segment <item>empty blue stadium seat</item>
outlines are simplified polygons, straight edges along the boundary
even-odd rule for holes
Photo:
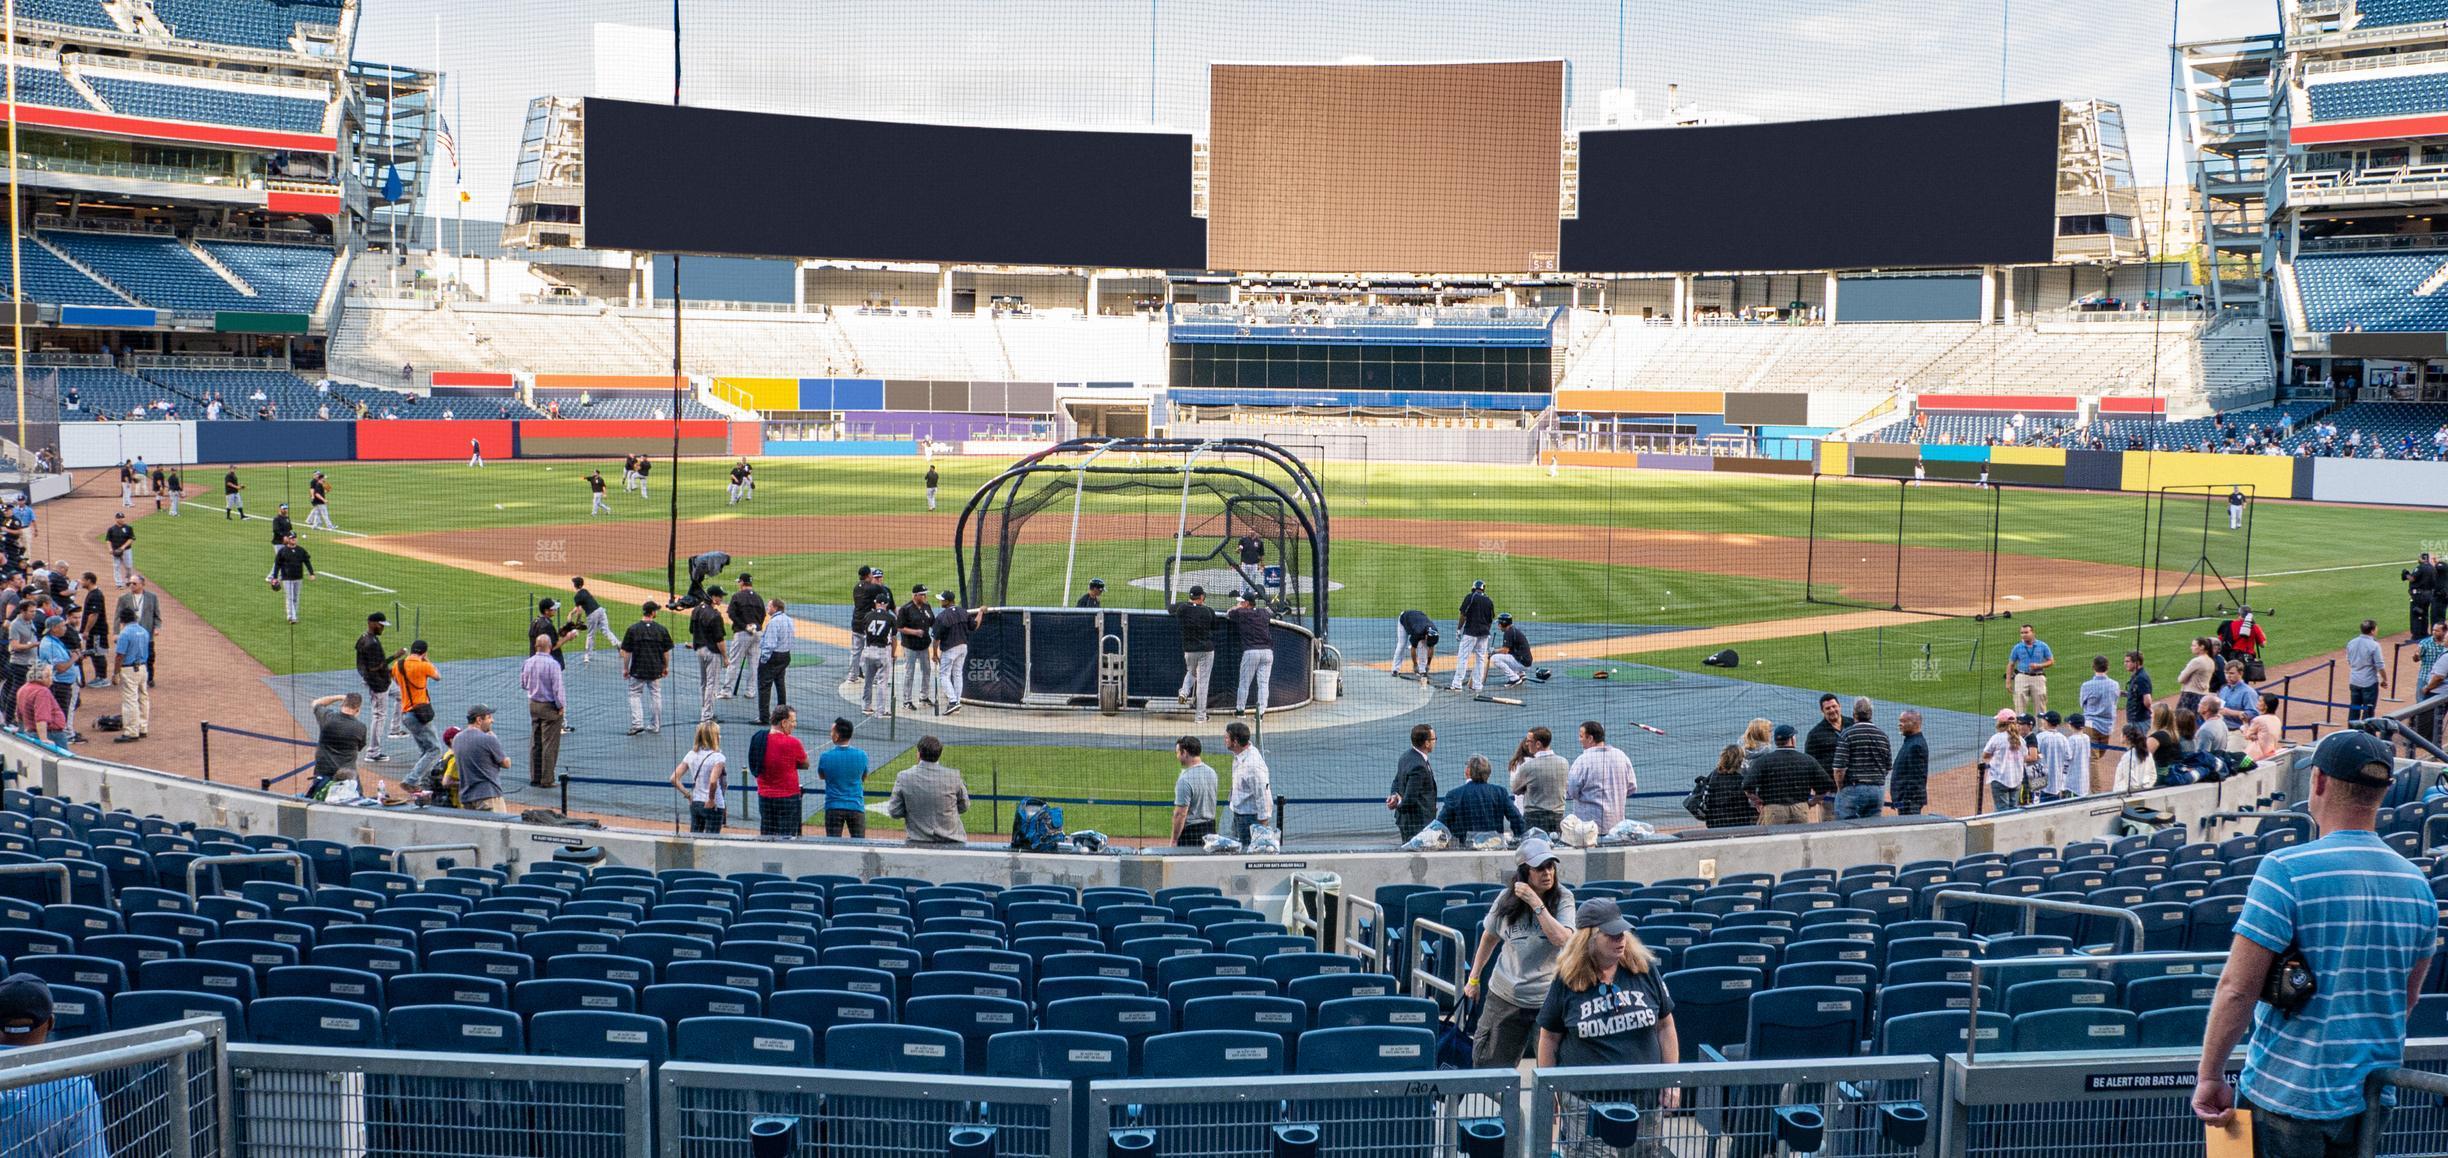
[[[323,1048],[367,1049],[380,1048],[383,1040],[381,1011],[369,1004],[316,997],[271,997],[255,1002],[248,1009],[256,1042],[260,1044]]]
[[[2138,1043],[2139,1019],[2129,1010],[2094,1008],[2059,1008],[2014,1016],[2011,1049],[2020,1052],[2045,1051],[2095,1051],[2127,1048]]]
[[[1433,999],[1395,996],[1345,998],[1324,1002],[1316,1008],[1311,1027],[1320,1029],[1352,1026],[1408,1026],[1434,1029],[1439,1018],[1439,1007]]]
[[[1946,1010],[1910,1014],[1881,1020],[1875,1053],[1886,1055],[1920,1055],[1943,1056],[1964,1051],[1966,1032],[1972,1021],[1964,1011]],[[2002,1012],[1982,1010],[1978,1019],[1980,1043],[1983,1049],[1993,1049],[2012,1038],[2013,1019]]]
[[[746,1017],[705,1016],[685,1019],[678,1024],[672,1052],[673,1060],[719,1064],[802,1067],[816,1065],[814,1033],[806,1026],[787,1021]]]
[[[827,1030],[824,1037],[824,1063],[827,1067],[884,1073],[961,1074],[965,1065],[963,1037],[949,1030],[893,1024],[877,1025],[841,1024]]]
[[[986,1064],[983,1072],[991,1076],[1076,1082],[1129,1077],[1129,1042],[1118,1036],[1082,1031],[1024,1030],[997,1034],[988,1039]]]
[[[1018,980],[1009,976],[940,969],[921,971],[912,978],[910,998],[952,995],[998,997],[1025,1002],[1027,998]]]
[[[640,991],[657,980],[657,972],[653,963],[642,958],[618,954],[574,954],[548,958],[543,963],[544,977],[552,979],[574,979],[612,981]]]
[[[949,1030],[961,1036],[969,1063],[983,1071],[987,1040],[996,1034],[1031,1029],[1031,1007],[1013,998],[966,995],[914,996],[903,1006],[902,1019],[905,1024]],[[1112,1032],[1092,1024],[1085,1014],[1057,1025],[1050,1010],[1048,1028]],[[1120,1000],[1127,1001],[1144,999],[1090,999],[1086,1001]]]
[[[1351,1074],[1432,1071],[1435,1066],[1435,1032],[1424,1028],[1369,1026],[1309,1030],[1300,1037],[1296,1072],[1303,1074]]]
[[[676,1028],[678,1022],[691,1017],[757,1017],[762,1015],[763,1002],[755,991],[714,985],[668,982],[646,987],[639,996],[638,1011],[643,1015],[659,1019]]]
[[[1661,979],[1674,1004],[1681,1061],[1698,1061],[1704,1047],[1721,1050],[1744,1043],[1747,1034],[1750,1000],[1766,986],[1764,971],[1745,966],[1712,966],[1667,972]]]
[[[1286,1072],[1285,1042],[1275,1034],[1243,1030],[1189,1030],[1150,1037],[1143,1045],[1145,1077],[1160,1079],[1187,1079],[1268,1076]]]
[[[2354,7],[2361,13],[2357,28],[2374,28],[2448,20],[2448,5],[2441,0],[2356,0]]]
[[[880,994],[851,992],[842,990],[787,989],[774,994],[767,1006],[767,1017],[807,1026],[814,1036],[820,1060],[830,1065],[823,1052],[829,1030],[838,1025],[865,1025],[892,1024],[895,1010],[890,999]]]
[[[182,39],[290,52],[290,41],[300,23],[336,26],[341,23],[341,6],[328,0],[154,0],[153,9],[174,34]]]
[[[2140,1048],[2197,1048],[2204,1038],[2210,1007],[2206,1004],[2160,1008],[2140,1014],[2137,1044]]]
[[[105,1032],[111,1029],[108,995],[89,988],[71,985],[51,984],[54,1039],[67,1039]]]
[[[110,1022],[115,1029],[128,1029],[198,1017],[221,1017],[227,1024],[227,1038],[234,1042],[250,1042],[245,1006],[235,998],[220,994],[175,990],[121,992],[110,998]]]
[[[71,985],[93,990],[109,997],[131,990],[130,972],[123,964],[111,959],[66,953],[27,954],[22,952],[9,955],[17,971],[31,974],[52,985]]]
[[[1150,989],[1144,982],[1119,977],[1086,976],[1082,977],[1054,977],[1039,981],[1033,998],[1041,1004],[1073,998],[1099,996],[1150,996]]]
[[[664,1020],[641,1014],[582,1010],[542,1012],[529,1019],[529,1051],[545,1056],[610,1058],[660,1064],[667,1058],[669,1037]]]
[[[612,1012],[636,1012],[637,992],[627,985],[610,981],[563,978],[523,981],[512,989],[511,1008],[525,1018],[538,1013],[559,1010],[598,1010]]]
[[[718,986],[749,992],[761,998],[775,989],[775,972],[766,966],[734,961],[712,960],[676,962],[663,971],[665,984],[692,984]]]
[[[1752,995],[1748,1011],[1745,1060],[1846,1056],[1858,1048],[1866,1001],[1858,990],[1826,986],[1801,986],[1787,989],[1773,989]]]
[[[1336,973],[1294,977],[1285,983],[1285,995],[1303,1002],[1313,1011],[1327,1001],[1343,998],[1397,995],[1401,987],[1393,976],[1374,973]]]
[[[417,973],[389,978],[384,985],[390,1009],[407,1006],[452,1004],[508,1009],[508,987],[501,979],[453,974]]]
[[[251,967],[225,961],[172,959],[145,961],[136,972],[135,981],[139,989],[189,990],[231,996],[243,1003],[252,1003],[257,997],[257,975]]]

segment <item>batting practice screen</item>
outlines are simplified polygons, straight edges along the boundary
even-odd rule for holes
[[[1210,70],[1211,262],[1215,268],[1278,271],[1525,271],[1555,268],[1562,139],[1563,64],[1561,60],[1428,65],[1213,65]]]
[[[1191,136],[1181,133],[1013,129],[784,115],[591,99],[586,102],[586,234],[591,245],[645,251],[791,257],[826,257],[1155,268],[1205,267],[1204,224],[1192,216]]]
[[[1580,133],[1579,216],[1561,228],[1563,269],[1652,272],[2047,263],[2053,256],[2060,106],[2055,101],[1935,112],[1746,125],[1593,131]]]

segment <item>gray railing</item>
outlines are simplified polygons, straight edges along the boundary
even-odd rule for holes
[[[1519,1076],[1511,1069],[1341,1076],[1305,1075],[1187,1081],[1104,1081],[1089,1089],[1088,1138],[1077,1154],[1155,1154],[1247,1158],[1302,1152],[1338,1158],[1544,1153],[1523,1143]],[[1278,1131],[1295,1135],[1314,1131],[1313,1149],[1277,1150]]]
[[[2357,1144],[2361,1158],[2378,1158],[2382,1155],[2440,1153],[2448,1139],[2448,1118],[2439,1099],[2448,1095],[2448,1076],[2438,1072],[2391,1066],[2368,1074],[2364,1086],[2366,1107],[2391,1104],[2395,1107],[2386,1114],[2363,1114]],[[2409,1090],[2431,1095],[2421,1107],[2402,1095]]]
[[[1972,1063],[1960,1054],[1946,1060],[1946,1104],[1941,1115],[1943,1153],[1991,1158],[2066,1158],[2088,1154],[2200,1154],[2204,1127],[2189,1108],[2200,1050],[2126,1051],[2073,1054],[2019,1054]]]
[[[1385,956],[1385,910],[1370,898],[1348,895],[1344,899],[1337,938],[1339,945],[1333,950],[1359,958],[1373,971],[1377,971]],[[1372,935],[1364,938],[1355,934],[1365,919]]]
[[[1437,921],[1421,918],[1412,923],[1411,929],[1409,984],[1411,996],[1435,996],[1442,1005],[1456,1005],[1461,1000],[1457,982],[1438,975],[1431,965],[1433,958],[1429,950],[1433,941],[1444,941],[1452,946],[1452,960],[1458,973],[1467,966],[1473,946],[1462,931]]]
[[[10,1134],[32,1142],[26,1152],[12,1148],[6,1153],[108,1154],[116,1158],[183,1158],[231,1153],[226,1117],[227,1073],[223,1022],[217,1018],[197,1018],[7,1051],[0,1073],[0,1097],[28,1120],[8,1122]]]
[[[69,865],[55,861],[44,861],[39,863],[22,863],[0,864],[0,877],[14,876],[57,875],[59,884],[58,902],[64,904],[72,902],[73,875]]]
[[[641,1062],[586,1059],[240,1045],[228,1051],[233,1093],[229,1113],[239,1155],[287,1158],[374,1153],[452,1155],[550,1154],[568,1158],[640,1158],[653,1152],[647,1066]]]
[[[1939,1153],[1935,1116],[1941,1091],[1942,1063],[1926,1057],[1751,1061],[1695,1066],[1675,1064],[1537,1070],[1531,1101],[1530,1133],[1514,1154],[1564,1153],[1739,1154],[1812,1153],[1903,1156]]]
[[[672,1063],[659,1069],[656,1114],[657,1153],[670,1158],[749,1154],[749,1125],[760,1118],[781,1117],[796,1123],[799,1154],[947,1154],[957,1132],[992,1131],[978,1152],[1006,1158],[1065,1158],[1104,1150],[1081,1147],[1073,1135],[1073,1087],[1069,1082],[994,1078]]]
[[[205,856],[189,862],[186,871],[187,894],[192,897],[201,897],[197,887],[203,870],[229,866],[256,864],[290,863],[294,883],[301,888],[307,888],[308,865],[304,855],[294,851],[276,850],[249,854],[233,854]]]
[[[404,874],[408,873],[408,860],[411,855],[450,852],[465,852],[474,854],[480,851],[475,843],[440,843],[406,846],[394,850],[392,856],[392,871]]]

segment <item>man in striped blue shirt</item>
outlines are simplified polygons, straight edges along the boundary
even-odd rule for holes
[[[2422,987],[2438,938],[2438,910],[2423,875],[2374,832],[2377,807],[2391,782],[2392,754],[2388,744],[2360,732],[2335,732],[2315,751],[2310,806],[2322,838],[2268,854],[2254,876],[2212,1004],[2192,1104],[2199,1118],[2223,1124],[2238,1107],[2252,1111],[2256,1155],[2329,1157],[2355,1154],[2365,1102],[2362,1082],[2372,1070],[2402,1064],[2409,1008]],[[2258,1001],[2267,974],[2291,946],[2300,951],[2316,985],[2311,999],[2291,1015]],[[2250,1028],[2240,1101],[2223,1076],[2233,1050]]]

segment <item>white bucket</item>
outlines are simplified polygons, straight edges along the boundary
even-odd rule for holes
[[[1313,672],[1313,701],[1321,703],[1335,702],[1339,697],[1339,672],[1327,669],[1320,669]]]

